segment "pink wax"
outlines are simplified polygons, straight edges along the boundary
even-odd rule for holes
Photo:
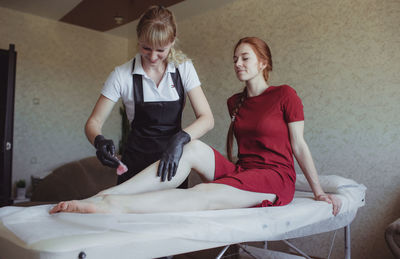
[[[117,169],[117,174],[120,175],[128,171],[128,170],[127,166],[120,161],[119,162],[120,164]]]

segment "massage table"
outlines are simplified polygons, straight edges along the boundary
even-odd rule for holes
[[[350,259],[350,224],[355,217],[358,209],[364,205],[366,187],[352,180],[335,175],[320,175],[320,181],[325,192],[336,194],[342,200],[342,208],[337,216],[332,216],[332,206],[328,203],[314,200],[308,184],[303,175],[297,175],[295,199],[288,205],[279,207],[251,208],[171,213],[139,214],[86,214],[64,213],[49,215],[48,212],[52,205],[44,205],[28,207],[19,207],[11,206],[0,208],[0,259],[17,258],[53,258],[58,259],[69,258],[122,258],[153,258],[219,247],[226,249],[228,245],[247,242],[284,240],[306,236],[345,228],[345,257]],[[223,250],[217,258],[221,258]]]

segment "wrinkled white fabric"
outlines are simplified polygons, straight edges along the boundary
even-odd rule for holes
[[[120,232],[125,233],[130,233],[130,242],[135,240],[148,241],[175,238],[227,243],[236,243],[249,241],[278,240],[323,232],[343,227],[353,220],[359,207],[364,206],[365,186],[349,179],[333,175],[329,176],[320,176],[321,186],[328,192],[337,194],[343,203],[339,216],[333,217],[331,205],[325,202],[315,201],[307,183],[303,175],[298,175],[297,178],[295,199],[288,205],[279,207],[256,208],[170,213],[144,214],[86,214],[64,213],[49,215],[48,211],[53,205],[34,206],[26,208],[13,206],[0,208],[0,221],[21,240],[28,245],[41,241],[59,237]],[[92,245],[99,245],[97,242]]]

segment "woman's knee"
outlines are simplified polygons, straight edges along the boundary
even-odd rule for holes
[[[182,155],[182,159],[189,160],[191,160],[197,157],[198,157],[199,153],[203,151],[200,150],[204,149],[205,144],[199,140],[196,139],[191,141],[187,144],[184,147],[183,153]]]
[[[215,166],[214,152],[208,145],[198,140],[194,140],[186,144],[184,148],[184,152],[180,161],[184,161],[192,169],[193,169],[202,176],[205,180],[209,181],[213,179],[214,176]]]
[[[205,144],[201,141],[196,139],[194,140],[193,140],[188,143],[184,146],[184,152],[196,152],[200,150],[202,146],[203,147]]]

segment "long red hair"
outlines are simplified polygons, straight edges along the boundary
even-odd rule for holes
[[[238,47],[242,44],[249,44],[253,50],[257,57],[259,62],[263,62],[267,66],[263,71],[263,76],[266,82],[269,77],[269,71],[272,71],[272,66],[273,68],[272,61],[271,52],[269,46],[262,40],[256,37],[246,37],[239,40],[235,46],[234,53]],[[233,159],[232,154],[233,138],[234,126],[235,118],[240,108],[247,97],[247,90],[248,89],[244,88],[232,112],[232,118],[228,132],[227,136],[226,145],[227,157],[232,163]]]

